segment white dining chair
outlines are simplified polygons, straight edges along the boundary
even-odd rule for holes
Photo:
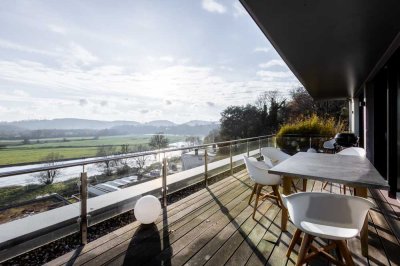
[[[326,150],[332,151],[333,154],[335,151],[335,147],[336,149],[335,145],[336,141],[335,139],[330,139],[332,140],[325,141],[323,144],[323,148]]]
[[[251,204],[252,199],[255,194],[255,200],[254,209],[252,217],[255,218],[256,209],[257,209],[260,196],[264,197],[261,199],[270,198],[276,200],[278,206],[281,207],[282,203],[278,187],[281,183],[281,176],[268,173],[269,168],[265,163],[261,161],[257,161],[255,158],[249,157],[244,156],[244,159],[247,171],[250,178],[254,183],[254,187],[249,200],[249,204]],[[261,195],[261,191],[264,186],[271,186],[273,191],[272,193],[266,194]]]
[[[271,168],[276,165],[291,157],[290,155],[285,153],[278,149],[273,147],[266,147],[261,149],[261,155],[263,156],[264,160],[265,163]],[[292,186],[295,192],[297,192],[297,188],[292,179]]]
[[[297,229],[290,244],[286,255],[289,257],[294,247],[299,240],[302,233],[304,233],[299,251],[296,265],[302,265],[309,262],[319,254],[321,254],[328,258],[331,262],[341,265],[354,265],[352,258],[347,246],[346,241],[359,235],[369,209],[375,206],[374,203],[364,198],[347,195],[335,194],[316,192],[306,192],[293,194],[288,196],[282,195],[282,200],[284,205],[288,210],[291,220]],[[312,244],[315,237],[331,240],[330,244],[321,248]],[[334,248],[339,258],[336,258],[328,252]],[[345,262],[341,261],[344,257]]]
[[[278,164],[291,157],[290,155],[285,153],[278,149],[273,147],[266,147],[261,149],[261,154],[264,158],[267,157],[270,159],[273,165],[274,166]]]
[[[366,157],[366,150],[362,148],[358,147],[351,147],[347,148],[342,150],[343,151],[338,152],[338,154],[343,155],[358,156],[362,157]]]

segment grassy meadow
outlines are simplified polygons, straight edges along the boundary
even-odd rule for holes
[[[151,135],[129,135],[125,136],[111,136],[95,138],[70,138],[49,139],[33,140],[28,144],[22,144],[22,141],[2,141],[0,144],[3,144],[0,149],[0,166],[34,163],[42,161],[48,154],[53,152],[58,153],[65,159],[82,158],[95,156],[99,147],[105,145],[115,146],[117,152],[121,149],[121,145],[128,145],[131,149],[140,144],[144,145],[149,143]],[[169,142],[171,143],[184,140],[186,136],[168,136]]]

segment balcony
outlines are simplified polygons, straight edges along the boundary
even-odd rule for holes
[[[260,157],[260,148],[277,145],[293,152],[305,150],[311,147],[322,152],[322,144],[326,137],[308,138],[293,136],[277,141],[272,135],[254,138],[199,146],[179,158],[189,158],[191,166],[187,169],[179,166],[184,163],[174,159],[177,164],[173,167],[167,166],[176,151],[189,148],[182,148],[116,156],[127,158],[148,155],[162,155],[163,166],[158,172],[163,174],[142,182],[128,185],[134,178],[129,176],[104,183],[115,188],[100,195],[93,195],[87,199],[83,196],[93,188],[100,190],[100,186],[87,185],[91,179],[84,171],[80,178],[80,193],[74,196],[79,202],[62,206],[17,220],[8,222],[0,225],[1,239],[0,258],[4,261],[32,250],[72,234],[78,235],[84,245],[47,263],[51,265],[112,264],[159,265],[170,264],[174,265],[193,264],[223,265],[296,264],[298,246],[288,259],[285,254],[295,229],[293,224],[289,223],[286,231],[282,233],[280,225],[282,212],[275,202],[265,200],[259,207],[254,220],[252,216],[254,200],[249,206],[248,202],[253,184],[243,166],[243,155]],[[384,192],[372,188],[367,196],[376,203],[377,208],[371,210],[368,217],[369,240],[369,257],[364,257],[361,253],[360,239],[353,239],[348,242],[355,263],[361,265],[377,264],[379,265],[400,264],[400,259],[396,252],[400,247],[400,202],[384,196]],[[151,194],[159,197],[166,206],[155,225],[142,227],[136,220],[95,240],[86,233],[87,228],[111,219],[133,209],[137,199],[144,194]],[[307,191],[316,191],[341,193],[339,184],[329,184],[324,188],[322,182],[310,180],[307,184]],[[111,159],[98,158],[89,160],[52,166],[59,168],[85,166]],[[172,204],[166,204],[169,197],[173,197],[176,192],[181,193],[178,201],[174,200]],[[317,258],[312,264],[329,264],[322,258]],[[21,174],[21,172],[1,173],[0,177]],[[23,172],[44,171],[40,169],[21,170]],[[190,191],[195,186],[204,188],[195,192]],[[299,189],[303,184],[300,180],[296,180]],[[319,245],[327,244],[320,240]]]
[[[88,244],[81,249],[75,250],[48,263],[48,265],[182,265],[294,265],[297,258],[297,252],[293,252],[289,258],[286,257],[287,248],[295,230],[294,226],[289,222],[287,232],[281,232],[280,225],[281,209],[273,202],[266,200],[259,207],[254,221],[251,217],[253,207],[247,204],[252,187],[252,182],[248,177],[245,169],[237,173],[168,206],[154,225],[150,226],[142,226],[137,222],[132,223]],[[400,265],[400,259],[398,253],[400,246],[400,203],[394,200],[386,198],[380,190],[370,190],[368,196],[380,207],[371,210],[368,217],[369,225],[369,257],[365,258],[361,254],[359,238],[347,242],[356,265]],[[318,181],[309,181],[306,190],[340,193],[340,188],[336,185],[322,189],[322,183]],[[316,259],[311,265],[329,265],[324,259]]]

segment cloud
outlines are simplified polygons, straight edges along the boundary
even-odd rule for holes
[[[51,24],[49,25],[48,26],[49,30],[55,33],[61,34],[65,35],[63,34],[66,34],[67,30],[63,27],[58,25]]]
[[[16,96],[23,97],[21,98],[28,97],[29,97],[29,95],[26,91],[17,89],[15,90],[13,90],[13,94]]]
[[[86,106],[88,103],[89,102],[85,99],[79,99],[79,105],[82,106]]]
[[[232,67],[224,66],[220,66],[219,68],[223,70],[230,71],[231,73],[234,69]]]
[[[171,56],[163,56],[158,59],[161,61],[168,62],[171,63],[172,63],[176,60]]]
[[[215,0],[202,0],[202,8],[209,12],[216,13],[221,13],[221,14],[226,12],[226,7],[223,5],[219,3]]]
[[[100,102],[100,104],[103,108],[104,107],[108,105],[108,101],[104,100]]]
[[[165,100],[165,104],[167,105],[171,105],[173,103],[169,100]]]
[[[6,114],[0,112],[0,120],[6,120],[25,119],[32,111],[28,109],[35,106],[35,113],[29,117],[36,118],[56,118],[68,116],[92,119],[121,120],[131,119],[143,110],[151,110],[141,114],[140,120],[146,120],[167,119],[178,122],[193,120],[218,120],[221,110],[230,105],[240,105],[253,102],[258,94],[266,90],[276,89],[284,91],[296,87],[299,83],[290,72],[260,71],[244,79],[237,80],[232,78],[220,76],[221,71],[219,67],[213,68],[208,66],[194,65],[170,65],[152,70],[141,69],[137,71],[110,66],[94,66],[89,69],[87,67],[67,66],[61,69],[35,62],[27,61],[0,61],[0,84],[10,84],[28,92],[36,97],[24,97],[10,96],[9,90],[4,86],[0,88],[0,104],[9,101],[22,103]],[[76,107],[78,99],[89,99],[95,96],[100,97],[93,106],[94,112],[83,112]],[[115,105],[107,104],[107,108],[101,108],[100,101],[111,103],[119,103]],[[49,99],[49,91],[53,98]],[[55,106],[54,102],[61,102]],[[157,114],[154,110],[161,110]]]
[[[89,51],[84,48],[81,46],[73,42],[69,43],[69,48],[65,57],[64,58],[64,62],[65,64],[78,65],[82,65],[86,66],[99,62],[99,59]]]
[[[257,71],[256,75],[264,79],[268,80],[272,80],[278,78],[290,78],[295,76],[289,71],[268,71],[260,70],[262,71]]]
[[[9,41],[8,40],[0,39],[0,47],[2,48],[15,50],[28,53],[32,53],[50,56],[58,56],[58,54],[53,52],[48,51],[34,48]]]
[[[149,110],[147,109],[144,109],[140,110],[140,112],[141,114],[145,114],[149,113]]]
[[[235,1],[233,4],[234,14],[233,12],[234,17],[238,17],[243,16],[248,14],[247,12],[239,1]]]
[[[59,62],[60,61],[65,65],[89,65],[101,61],[97,57],[87,50],[81,46],[73,42],[71,42],[67,48],[59,48],[53,51],[49,50],[43,50],[28,46],[20,44],[6,40],[0,38],[0,48],[10,49],[26,53],[31,53],[53,57],[57,58]]]
[[[280,59],[275,59],[268,61],[269,62],[259,64],[259,67],[264,68],[270,68],[274,66],[276,66],[287,67],[284,61]]]
[[[272,49],[269,47],[257,47],[252,51],[257,52],[263,52],[267,53]]]

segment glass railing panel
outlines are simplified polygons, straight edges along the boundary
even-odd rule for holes
[[[260,157],[260,144],[262,148],[263,146],[263,140],[261,139],[257,139],[248,142],[249,148],[249,155],[250,157],[254,157],[256,158]]]
[[[33,249],[39,246],[79,231],[79,226],[77,222],[80,213],[79,200],[76,196],[78,193],[78,180],[79,172],[76,167],[59,169],[4,177],[0,178],[0,232],[3,250],[7,250],[6,256],[12,257],[20,254],[24,251],[17,247],[20,243],[28,250]],[[0,172],[7,171],[22,170],[17,167],[2,168]],[[48,228],[47,234],[42,234],[42,228]],[[47,166],[57,164],[52,162],[40,166]]]
[[[206,156],[208,161],[213,159],[213,154],[206,154],[206,148],[192,147],[187,147],[189,148],[179,151],[166,152],[166,155],[168,163],[167,170],[167,174],[168,194],[171,194],[177,191],[200,182],[204,181],[205,165]]]
[[[283,151],[287,153],[292,155],[298,152],[307,152],[308,149],[312,148],[314,149],[318,152],[324,152],[323,145],[324,142],[330,139],[331,139],[331,137],[321,136],[285,136],[281,137],[277,137],[277,147],[281,149]]]
[[[207,146],[207,152],[209,156],[208,163],[208,177],[211,178],[214,176],[218,175],[230,169],[230,148],[229,144],[223,144],[221,145],[213,145]]]
[[[161,184],[163,153],[151,154],[135,156],[130,158],[116,158],[112,156],[100,163],[85,165],[85,170],[87,173],[87,194],[88,196],[87,207],[89,215],[88,221],[90,226],[111,218],[115,216],[133,209],[137,199],[144,194],[142,193],[151,194],[157,197],[161,197]]]

